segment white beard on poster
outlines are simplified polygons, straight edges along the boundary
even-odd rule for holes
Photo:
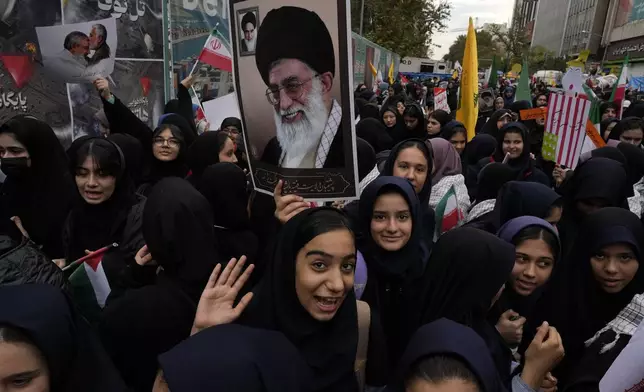
[[[286,110],[278,109],[274,111],[277,134],[277,139],[283,152],[282,168],[315,168],[315,154],[328,119],[328,112],[323,100],[322,85],[320,79],[312,79],[312,88],[308,94],[308,102],[306,106],[294,105]],[[293,123],[284,123],[282,117],[288,115],[296,114],[298,110],[302,112],[301,119]]]

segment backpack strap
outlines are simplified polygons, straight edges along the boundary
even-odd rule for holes
[[[366,368],[368,348],[371,317],[370,307],[365,301],[357,301],[357,310],[359,334],[355,365],[355,371],[359,386],[359,391],[364,391],[366,383]]]

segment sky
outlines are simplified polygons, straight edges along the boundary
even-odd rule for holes
[[[478,26],[482,26],[485,23],[509,23],[512,17],[512,13],[514,0],[450,0],[452,7],[450,20],[447,24],[447,31],[454,29],[467,29],[469,17],[475,18],[479,18]],[[441,59],[448,52],[451,45],[459,35],[468,33],[466,30],[458,32],[450,32],[435,34],[433,38],[432,43],[443,47],[432,46],[433,53],[432,59]]]

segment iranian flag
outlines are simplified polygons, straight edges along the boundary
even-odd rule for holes
[[[623,66],[622,66],[618,80],[614,87],[610,98],[610,102],[615,102],[619,107],[618,119],[622,118],[624,99],[625,101],[625,95],[628,82],[628,68],[629,56],[627,55],[624,60]]]
[[[69,280],[74,290],[74,295],[79,301],[93,306],[104,307],[111,290],[107,277],[103,268],[102,262],[103,258],[107,251],[118,245],[114,244],[107,247],[102,248],[97,251],[93,252],[71,264],[69,267],[78,266],[70,276]]]
[[[444,233],[457,227],[460,225],[464,218],[463,212],[459,210],[456,190],[454,185],[452,185],[436,207],[436,226],[434,238],[435,242]]]
[[[232,72],[232,58],[231,53],[223,38],[219,34],[215,28],[208,38],[198,58],[199,62],[203,62],[208,64],[215,68],[223,70],[228,72]]]

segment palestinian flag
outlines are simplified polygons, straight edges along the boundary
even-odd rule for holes
[[[74,298],[85,317],[90,318],[99,314],[101,309],[104,307],[111,290],[106,274],[103,268],[102,261],[104,256],[108,250],[112,249],[114,245],[102,248],[80,259],[72,264],[80,263],[69,277],[70,286],[72,286]]]
[[[452,185],[436,207],[436,226],[434,238],[435,242],[442,234],[459,226],[464,219],[464,214],[459,208],[456,190],[454,185]]]

